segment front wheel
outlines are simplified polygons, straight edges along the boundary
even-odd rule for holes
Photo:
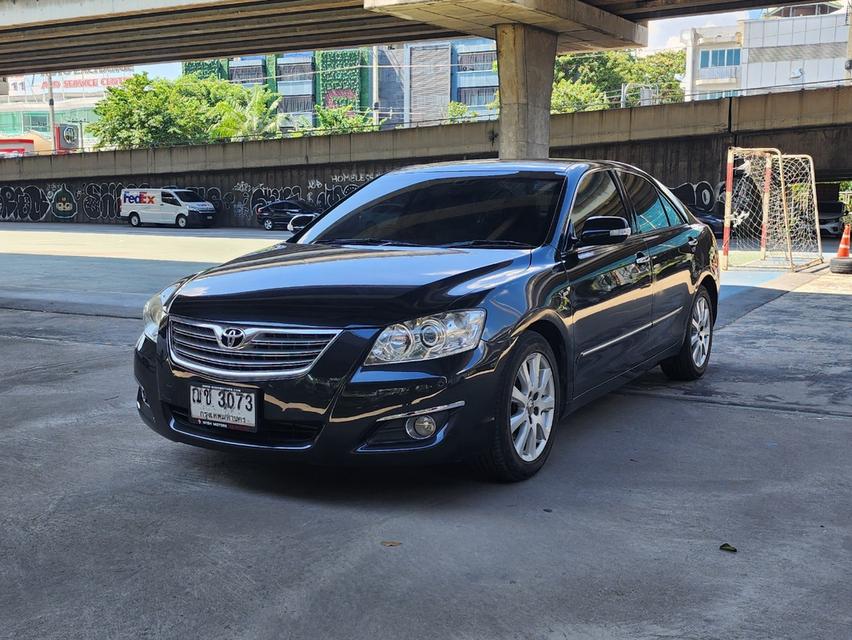
[[[185,215],[181,214],[177,216],[176,221],[176,226],[179,228],[183,229],[187,227],[188,223],[187,217]]]
[[[703,376],[708,366],[712,346],[714,321],[711,301],[706,288],[702,286],[698,291],[693,302],[687,332],[682,346],[678,354],[661,362],[660,365],[665,375],[671,379],[687,381],[695,380]]]
[[[554,430],[559,416],[561,386],[555,356],[548,342],[539,333],[527,332],[519,338],[500,378],[498,392],[498,406],[493,437],[490,446],[479,459],[480,465],[492,479],[504,482],[517,482],[535,475],[545,463],[552,447]]]

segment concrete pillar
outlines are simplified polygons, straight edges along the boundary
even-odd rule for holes
[[[496,26],[500,106],[499,139],[499,155],[501,159],[531,159],[548,157],[550,145],[550,108],[557,41],[557,34],[524,24],[513,23]]]

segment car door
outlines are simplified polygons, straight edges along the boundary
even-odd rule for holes
[[[619,171],[619,176],[634,210],[634,216],[639,236],[644,240],[654,274],[652,316],[653,324],[649,333],[651,353],[649,357],[682,341],[685,319],[691,304],[690,292],[695,258],[695,250],[698,245],[700,232],[687,223],[686,219],[651,180],[637,173]]]
[[[586,174],[579,181],[569,219],[568,250],[565,254],[565,266],[569,289],[574,347],[574,395],[578,396],[600,385],[624,375],[643,360],[646,353],[652,306],[652,277],[646,254],[644,241],[633,233],[620,242],[601,246],[585,246],[581,240],[584,224],[593,216],[615,216],[630,221],[631,217],[616,180],[610,170],[598,170]]]
[[[183,212],[183,208],[177,198],[172,192],[166,191],[161,191],[161,201],[159,209],[160,213],[158,222],[165,224],[174,224],[178,215]]]

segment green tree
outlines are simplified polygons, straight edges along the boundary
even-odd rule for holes
[[[217,78],[202,78],[193,74],[182,76],[176,80],[152,79],[145,73],[134,76],[118,87],[108,89],[106,95],[94,108],[98,121],[89,125],[89,130],[98,140],[97,146],[124,149],[217,141],[229,137],[230,132],[222,124],[223,118],[234,110],[247,109],[253,94],[243,87]]]
[[[329,107],[321,105],[315,105],[316,126],[305,120],[296,123],[296,135],[308,133],[320,135],[345,134],[372,131],[377,131],[384,120],[380,121],[378,125],[374,123],[372,113],[356,111],[351,104],[343,104],[339,106]]]
[[[551,113],[568,113],[580,111],[590,111],[606,109],[608,105],[606,94],[593,84],[578,82],[563,78],[554,83],[551,104]]]
[[[555,65],[555,82],[566,79],[574,82],[593,86],[607,95],[609,102],[614,106],[620,104],[622,86],[627,84],[651,86],[657,89],[662,102],[676,102],[682,100],[683,92],[680,86],[679,78],[685,71],[685,50],[660,52],[646,56],[640,56],[634,51],[610,51],[598,53],[586,53],[570,54],[557,57]],[[638,105],[638,92],[632,90],[628,95],[628,105]]]
[[[471,109],[467,104],[460,102],[452,101],[448,103],[447,114],[447,121],[451,123],[470,122],[477,120],[477,113]]]
[[[281,136],[278,121],[278,108],[281,98],[272,93],[264,86],[255,86],[251,90],[247,100],[244,100],[242,95],[229,97],[217,103],[214,108],[216,119],[210,130],[210,134],[213,139],[269,138]]]

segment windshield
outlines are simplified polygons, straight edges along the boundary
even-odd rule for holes
[[[200,202],[204,202],[204,200],[194,192],[187,190],[179,190],[174,192],[180,201],[187,203]]]
[[[373,181],[323,216],[298,242],[305,243],[353,243],[443,246],[468,244],[478,246],[538,246],[544,243],[556,212],[564,181],[563,176],[549,172],[508,172],[496,174],[457,172],[390,173]]]

